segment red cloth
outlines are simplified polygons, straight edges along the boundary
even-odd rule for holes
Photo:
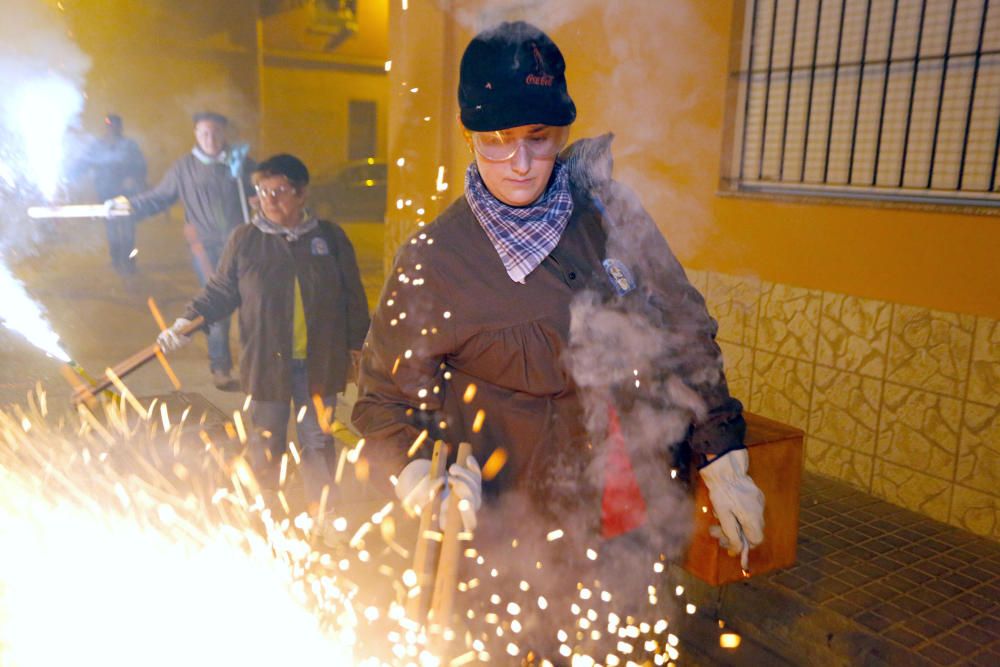
[[[643,525],[646,520],[646,505],[635,476],[622,434],[617,410],[609,405],[608,412],[607,442],[608,454],[605,463],[605,472],[602,502],[602,537],[608,539],[631,531]]]

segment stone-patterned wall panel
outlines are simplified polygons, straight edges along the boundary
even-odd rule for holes
[[[810,400],[810,391],[813,379],[813,366],[807,363],[757,350],[754,356],[754,364],[750,410],[770,418],[795,426],[804,430],[808,427],[808,420]]]
[[[997,496],[983,493],[961,486],[955,486],[950,523],[976,534],[991,538],[995,540],[1000,540],[1000,500]]]
[[[884,461],[876,459],[872,483],[872,494],[898,505],[913,510],[940,521],[947,521],[949,516],[950,498],[953,486],[950,482]]]
[[[983,317],[979,317],[976,323],[976,334],[973,348],[967,399],[993,406],[1000,406],[1000,321]]]
[[[718,339],[739,344],[753,345],[757,322],[760,288],[760,280],[750,276],[745,277],[716,273],[709,273],[708,278],[707,290],[704,294],[711,314],[719,323]]]
[[[860,453],[873,456],[878,430],[879,403],[881,399],[882,382],[858,374],[839,371],[822,366],[816,366],[808,430],[809,435]]]
[[[701,270],[685,268],[685,272],[692,285],[707,299],[708,276],[708,272]]]
[[[746,405],[750,402],[751,383],[753,368],[753,350],[749,347],[719,340],[723,355],[725,376],[729,387],[730,394],[741,401]]]
[[[955,462],[958,448],[958,437],[961,418],[961,404],[958,400],[886,382],[884,393],[876,452],[877,456],[888,461],[930,474],[951,482],[953,478]]]
[[[1000,408],[967,402],[965,407],[955,482],[1000,497]]]
[[[824,293],[819,331],[817,358],[818,363],[882,379],[885,374],[892,310],[890,303],[840,294]]]
[[[909,386],[937,392],[964,399],[975,324],[975,316],[929,310],[919,307],[895,305],[889,351],[888,380]]]
[[[874,460],[874,456],[862,454],[857,452],[820,439],[811,435],[807,438],[805,467],[812,471],[842,480],[866,492],[870,492]]]
[[[759,319],[756,346],[760,349],[788,356],[805,361],[815,361],[816,347],[822,299],[822,292],[772,283],[764,283],[761,294]]]

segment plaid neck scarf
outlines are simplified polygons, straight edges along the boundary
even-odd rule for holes
[[[558,243],[572,213],[573,203],[569,186],[569,171],[561,162],[555,162],[552,183],[540,199],[532,205],[524,207],[512,207],[498,200],[490,193],[482,179],[474,161],[467,170],[465,180],[466,198],[475,216],[495,248],[510,278],[516,282],[523,284],[527,275],[540,265]]]
[[[318,227],[318,220],[306,210],[303,210],[303,222],[294,227],[290,228],[279,225],[269,220],[262,213],[257,212],[252,219],[252,224],[266,234],[276,235],[284,237],[287,241],[292,242],[296,241],[300,238]]]

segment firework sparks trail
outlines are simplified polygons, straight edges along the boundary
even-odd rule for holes
[[[20,139],[19,153],[23,155],[22,171],[25,177],[34,184],[46,199],[51,200],[56,193],[63,170],[64,137],[67,129],[76,118],[83,107],[83,98],[76,85],[61,76],[48,75],[22,83],[14,88],[7,102],[6,121],[12,134]]]
[[[48,355],[64,362],[69,362],[70,358],[60,345],[59,338],[46,321],[41,308],[28,294],[24,286],[10,271],[4,263],[0,262],[0,294],[4,295],[0,302],[0,322],[7,328],[18,332]]]
[[[88,650],[105,665],[183,665],[194,655],[207,664],[272,664],[281,659],[304,664],[429,665],[508,662],[529,657],[583,665],[669,664],[677,659],[679,642],[661,605],[679,609],[682,589],[668,586],[663,562],[656,561],[649,572],[648,601],[627,615],[607,585],[584,576],[563,589],[553,585],[566,577],[553,577],[552,551],[533,551],[528,542],[513,540],[501,562],[494,562],[467,542],[457,604],[462,621],[441,657],[429,653],[426,630],[405,616],[404,605],[415,583],[397,546],[376,544],[372,525],[395,525],[393,503],[360,517],[337,516],[333,524],[346,540],[338,552],[313,547],[315,525],[307,515],[277,519],[259,497],[247,504],[235,472],[232,486],[211,486],[226,478],[224,447],[201,430],[197,449],[182,443],[186,413],[169,420],[168,432],[161,431],[163,405],[145,405],[143,420],[123,401],[103,404],[105,412],[98,416],[81,407],[79,418],[52,423],[46,412],[46,396],[39,388],[27,407],[0,413],[0,532],[7,547],[0,558],[0,664],[22,667],[90,662]],[[538,541],[565,550],[564,538],[549,542],[543,534]],[[585,558],[596,562],[599,553],[588,547]],[[365,579],[364,568],[379,575]]]
[[[271,665],[288,660],[299,664],[376,665],[419,659],[421,664],[436,664],[423,647],[424,637],[394,602],[366,606],[366,595],[350,570],[353,561],[363,561],[363,541],[337,563],[329,553],[312,550],[309,539],[315,527],[307,515],[278,520],[258,497],[251,505],[241,499],[247,487],[234,472],[231,486],[212,487],[227,477],[225,454],[204,430],[199,432],[204,448],[181,442],[186,413],[172,420],[163,417],[163,404],[143,406],[142,418],[125,402],[105,403],[99,416],[80,406],[78,419],[66,417],[55,425],[47,417],[45,394],[40,390],[29,398],[30,406],[0,413],[0,532],[6,545],[0,560],[0,664],[18,667],[59,664],[172,665],[189,663],[195,654],[199,664]],[[385,648],[386,626],[400,635],[389,653]],[[392,507],[382,507],[372,518],[382,523]],[[365,657],[367,640],[376,647]]]

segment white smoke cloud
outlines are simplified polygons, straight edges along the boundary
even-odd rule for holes
[[[69,36],[58,11],[48,4],[34,0],[11,0],[5,2],[0,30],[0,116],[0,204],[3,212],[0,218],[0,262],[7,262],[20,254],[30,253],[41,237],[41,229],[24,216],[26,202],[41,198],[52,199],[56,194],[62,172],[67,131],[76,124],[84,103],[83,82],[91,62]],[[18,331],[49,355],[64,361],[69,359],[44,317],[43,309],[30,297],[25,287],[4,264],[0,263],[0,322],[7,328]]]
[[[0,102],[0,125],[3,144],[0,148],[0,159],[7,163],[5,171],[19,173],[22,182],[35,188],[45,197],[50,198],[55,194],[61,171],[61,164],[65,132],[76,123],[84,102],[82,86],[91,62],[68,35],[58,12],[47,4],[29,0],[15,0],[4,4],[4,20],[0,26],[0,89],[5,90]]]

